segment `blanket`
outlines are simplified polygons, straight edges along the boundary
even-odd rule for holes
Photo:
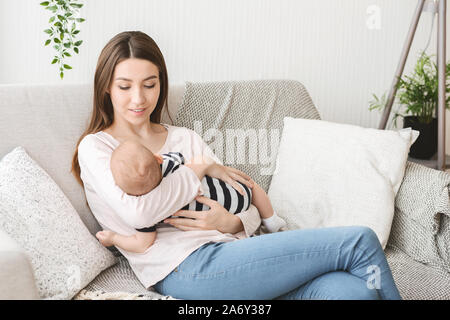
[[[194,83],[187,82],[185,93],[174,122],[175,126],[187,127],[197,132],[215,153],[224,165],[234,167],[246,173],[267,192],[276,166],[276,157],[283,127],[283,118],[287,116],[296,118],[321,119],[308,92],[301,83],[291,80],[256,80],[254,81],[241,81]]]
[[[450,200],[449,196],[450,174],[445,172],[432,169],[419,164],[407,161],[406,172],[395,201],[395,212],[388,244],[401,250],[418,262],[432,266],[442,268],[450,272]]]

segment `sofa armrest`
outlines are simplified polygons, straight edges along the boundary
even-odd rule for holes
[[[395,213],[387,246],[395,247],[401,250],[415,260],[427,264],[445,268],[450,271],[450,243],[442,240],[450,237],[450,227],[448,221],[450,217],[450,200],[449,196],[450,174],[445,172],[429,168],[419,164],[407,161],[404,177],[395,201]]]
[[[31,263],[25,251],[4,231],[0,230],[0,300],[8,300],[19,299],[23,300],[28,299],[40,299],[37,289]]]

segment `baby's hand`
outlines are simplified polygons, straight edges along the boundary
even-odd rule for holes
[[[103,230],[105,231],[100,231],[96,233],[96,236],[97,238],[103,246],[108,247],[114,245],[113,240],[113,238],[115,234],[115,232],[108,230]]]

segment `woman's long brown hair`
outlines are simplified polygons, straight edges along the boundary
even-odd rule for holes
[[[168,91],[168,76],[164,58],[159,48],[154,40],[145,33],[138,31],[127,31],[116,35],[108,42],[101,52],[97,64],[95,73],[94,84],[93,107],[90,122],[87,128],[80,137],[77,143],[72,162],[72,167],[71,172],[83,187],[83,183],[80,176],[80,168],[78,160],[78,147],[81,141],[86,135],[98,132],[107,128],[113,123],[114,119],[113,107],[110,96],[107,92],[110,86],[111,81],[116,65],[122,61],[129,58],[135,58],[148,60],[157,66],[159,70],[160,92],[157,104],[149,119],[149,122],[160,123],[162,108],[166,106]]]

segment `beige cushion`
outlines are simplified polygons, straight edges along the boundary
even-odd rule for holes
[[[87,205],[83,190],[70,172],[73,153],[78,139],[88,124],[92,106],[93,89],[91,84],[63,84],[59,85],[51,84],[17,84],[13,85],[0,85],[0,158],[18,146],[24,147],[33,159],[35,159],[52,178],[66,195],[92,234],[101,229],[92,215]],[[168,101],[171,114],[175,114],[183,96],[184,85],[171,85]],[[162,119],[168,119],[165,114]]]
[[[370,227],[377,235],[384,249],[388,239],[394,213],[394,199],[403,178],[409,149],[417,136],[417,132],[407,129],[396,131],[365,128],[359,126],[329,122],[321,120],[295,119],[286,116],[277,159],[277,166],[268,193],[275,211],[281,217],[286,219],[289,228],[313,228],[358,225]]]

